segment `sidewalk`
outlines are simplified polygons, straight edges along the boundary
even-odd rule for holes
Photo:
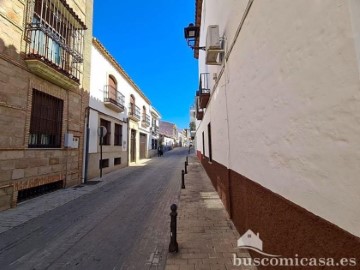
[[[181,190],[180,202],[178,208],[178,220],[177,224],[178,228],[177,240],[179,247],[179,252],[173,254],[169,253],[167,257],[166,270],[226,270],[233,269],[242,270],[249,269],[253,270],[257,268],[233,266],[233,255],[244,257],[249,257],[249,254],[236,248],[238,238],[240,237],[228,215],[217,193],[213,187],[210,180],[196,156],[190,156],[189,160],[188,173],[185,177],[185,184],[186,188]]]
[[[0,234],[24,223],[43,214],[91,192],[102,187],[108,183],[115,181],[120,178],[125,176],[130,173],[138,167],[146,165],[152,159],[145,159],[131,165],[120,170],[116,170],[105,175],[102,178],[96,177],[87,182],[87,184],[82,184],[78,186],[58,190],[23,202],[18,204],[16,208],[12,208],[5,211],[0,212]]]

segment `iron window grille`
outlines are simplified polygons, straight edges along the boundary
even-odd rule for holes
[[[130,103],[129,111],[129,115],[132,116],[137,117],[135,118],[140,119],[140,108],[133,103]]]
[[[103,160],[99,160],[99,162],[100,164],[99,163],[100,168],[105,168],[109,167],[109,159],[101,159]]]
[[[142,121],[148,125],[150,126],[150,116],[148,114],[144,113],[143,114]]]
[[[28,4],[26,30],[25,38],[27,43],[26,54],[26,59],[37,59],[45,63],[79,83],[82,71],[83,53],[85,25],[68,5],[65,0],[28,0]]]
[[[57,98],[34,89],[33,88],[32,105],[29,136],[28,147],[31,148],[60,148],[61,146],[62,125],[63,113],[63,100]]]
[[[121,146],[122,146],[122,125],[116,124],[115,123],[114,138],[114,145]]]
[[[120,165],[121,163],[121,157],[116,157],[118,158],[114,158],[114,165]]]

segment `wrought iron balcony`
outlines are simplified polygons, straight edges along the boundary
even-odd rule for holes
[[[159,126],[152,126],[151,129],[151,131],[153,135],[157,135],[159,131]]]
[[[142,126],[145,127],[149,127],[150,125],[150,116],[147,114],[143,114],[142,119]]]
[[[36,1],[29,1],[28,8],[28,15],[26,25],[25,39],[27,43],[26,50],[25,60],[30,70],[41,77],[46,79],[62,87],[68,88],[78,87],[80,82],[83,58],[83,50],[85,26],[71,8],[67,5],[65,1],[57,0],[38,0]]]
[[[105,85],[104,90],[104,105],[109,108],[117,112],[123,112],[125,108],[124,106],[125,100],[125,99],[124,95],[120,93],[117,89],[110,85]]]
[[[141,117],[140,116],[140,108],[134,104],[130,103],[129,110],[128,114],[129,118],[137,122],[140,121]]]
[[[200,76],[199,86],[199,90],[197,91],[197,95],[199,98],[199,107],[202,108],[206,108],[208,102],[210,97],[210,88],[208,82],[209,73],[201,73]]]

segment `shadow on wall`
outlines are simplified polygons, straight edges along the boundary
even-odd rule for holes
[[[90,94],[89,102],[90,106],[94,109],[99,108],[104,103],[104,97],[105,93],[104,89],[98,89],[97,91],[101,92],[101,93],[103,97],[102,99],[100,99],[91,95]],[[114,114],[123,114],[123,117],[126,118],[127,118],[129,110],[129,108],[125,105],[127,104],[123,104],[124,106],[124,111],[120,113],[115,113],[114,111]],[[105,87],[106,83],[105,82],[103,87]],[[127,122],[123,120],[125,119],[119,119],[122,120],[125,122]],[[110,108],[109,110],[111,110]]]
[[[21,52],[22,53],[19,53],[14,45],[12,45],[6,46],[4,40],[0,38],[0,54],[13,60],[18,61],[19,61],[25,58],[25,53]],[[0,6],[1,4],[1,0],[0,1]]]
[[[11,129],[6,129],[0,132],[0,148],[11,150],[14,149],[23,149],[21,155],[15,156],[9,154],[12,158],[6,158],[0,157],[0,159],[5,160],[13,159],[12,164],[19,163],[20,169],[13,166],[4,166],[0,164],[1,177],[0,182],[0,186],[10,185],[14,188],[14,192],[22,190],[26,188],[32,188],[44,184],[52,183],[60,180],[54,176],[64,176],[64,186],[78,184],[81,177],[83,152],[82,153],[85,118],[85,109],[88,105],[89,97],[89,92],[81,88],[77,87],[70,90],[57,86],[45,79],[38,77],[31,72],[24,61],[26,57],[25,52],[19,52],[17,48],[13,45],[6,46],[5,40],[0,38],[0,107],[2,111],[1,123],[5,126],[11,126]],[[29,84],[33,79],[34,85],[39,85],[45,89],[54,88],[56,93],[65,101],[64,106],[64,116],[67,109],[67,118],[63,117],[62,144],[61,148],[51,151],[38,151],[39,149],[28,148],[27,134],[29,131],[29,124],[31,112],[31,99],[29,100],[29,94],[32,90]],[[65,155],[62,150],[64,149],[63,142],[65,132],[70,132],[80,139],[80,143],[77,148],[69,149],[72,154]],[[60,72],[49,64],[47,68]],[[35,150],[36,158],[32,156]]]

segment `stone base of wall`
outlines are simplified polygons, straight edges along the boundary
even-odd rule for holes
[[[4,74],[0,79],[0,121],[3,125],[10,128],[5,128],[0,132],[0,211],[16,206],[18,191],[62,180],[66,186],[81,184],[83,137],[85,109],[88,105],[89,95],[84,89],[76,88],[64,89],[31,73],[25,64],[21,54],[14,58],[8,55],[4,55],[0,47],[0,74]],[[59,148],[55,149],[35,148],[28,148],[31,120],[33,89],[37,90],[57,98],[63,101],[62,141],[65,133],[72,133],[79,141],[78,149]],[[1,187],[11,186],[11,189],[5,188]]]
[[[103,159],[109,159],[109,167],[105,168],[103,168],[102,174],[104,175],[108,173],[128,166],[127,154],[126,150],[121,152],[120,152],[103,153]],[[90,179],[101,176],[100,175],[99,163],[100,157],[100,153],[92,153],[90,154],[89,154],[88,175],[88,179]],[[114,158],[119,158],[117,157],[121,157],[121,164],[115,165],[114,164]]]
[[[148,150],[148,158],[150,158],[154,157],[158,155],[158,153],[157,149],[150,149],[152,150]]]
[[[0,211],[6,210],[13,206],[14,187],[12,186],[2,186],[4,187],[0,187]]]
[[[210,162],[198,152],[201,162],[220,196],[234,223],[239,233],[242,235],[249,229],[259,234],[263,244],[263,251],[272,254],[279,254],[285,257],[295,258],[296,253],[299,258],[304,257],[309,258],[313,257],[318,258],[334,258],[336,262],[343,258],[360,258],[360,238],[355,236],[273,192],[253,181],[237,173],[214,161]],[[344,267],[338,268],[336,266],[331,269],[345,269]],[[273,269],[278,268],[269,266],[265,269]],[[282,269],[291,269],[286,267],[282,267]],[[255,256],[260,256],[257,254],[251,254]]]

